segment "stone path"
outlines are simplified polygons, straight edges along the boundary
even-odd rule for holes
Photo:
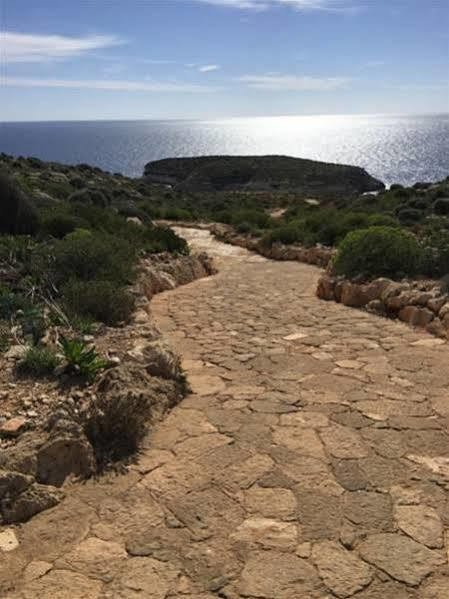
[[[156,297],[152,303],[154,315],[182,358],[193,391],[152,434],[137,466],[129,474],[73,487],[64,503],[15,530],[20,545],[15,550],[0,553],[0,597],[29,599],[217,599],[315,599],[356,597],[360,599],[447,599],[449,595],[448,549],[449,511],[449,352],[446,343],[403,325],[332,303],[321,302],[313,296],[319,270],[299,263],[275,263],[211,241],[207,232],[193,235],[193,245],[206,247],[217,256],[220,274]]]

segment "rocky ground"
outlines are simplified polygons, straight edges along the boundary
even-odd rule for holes
[[[10,599],[178,598],[191,599],[319,599],[356,596],[361,599],[446,599],[449,595],[448,549],[449,537],[448,343],[392,321],[340,305],[320,301],[314,296],[320,269],[295,262],[271,262],[238,248],[213,242],[205,230],[191,234],[192,243],[215,254],[220,274],[154,297],[150,307],[158,325],[181,356],[193,392],[151,434],[136,466],[127,474],[73,486],[63,502],[21,526],[0,529],[0,596]]]

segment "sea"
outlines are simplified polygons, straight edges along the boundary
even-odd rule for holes
[[[0,123],[0,151],[17,156],[34,156],[42,159],[70,164],[87,163],[111,172],[117,172],[134,177],[141,176],[146,162],[171,157],[210,155],[284,155],[360,166],[387,185],[395,183],[410,185],[418,181],[436,181],[449,177],[449,113],[426,115],[338,115],[239,118],[216,120],[177,120],[10,122]]]

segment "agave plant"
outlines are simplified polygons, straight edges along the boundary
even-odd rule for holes
[[[93,381],[100,370],[107,368],[112,364],[110,362],[100,357],[94,346],[89,347],[83,340],[77,339],[70,339],[61,335],[60,342],[67,364],[67,370],[74,374],[78,374],[86,378],[89,382]]]

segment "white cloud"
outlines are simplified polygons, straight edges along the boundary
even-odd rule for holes
[[[215,92],[217,88],[201,85],[190,84],[174,82],[160,82],[151,80],[150,82],[138,81],[114,80],[76,80],[54,79],[39,79],[15,77],[6,77],[2,82],[2,86],[12,87],[35,88],[55,88],[78,89],[90,89],[116,91],[138,91],[158,93],[166,92],[177,93],[194,93]]]
[[[260,11],[264,11],[277,6],[289,6],[299,11],[352,11],[357,8],[353,5],[353,0],[194,0],[194,1],[213,5],[245,10]]]
[[[199,72],[204,73],[206,73],[216,71],[220,69],[221,67],[218,65],[213,64],[209,65],[205,65],[198,68]]]
[[[272,91],[324,91],[337,89],[342,87],[349,82],[349,78],[340,77],[322,78],[306,76],[282,75],[247,75],[239,78],[238,80],[247,84],[250,88]]]
[[[4,31],[0,33],[0,53],[3,61],[7,63],[34,62],[45,62],[51,60],[63,59],[81,55],[95,49],[119,45],[125,42],[114,36],[105,36],[99,35],[84,37],[70,37],[58,35],[46,35],[22,33]]]

